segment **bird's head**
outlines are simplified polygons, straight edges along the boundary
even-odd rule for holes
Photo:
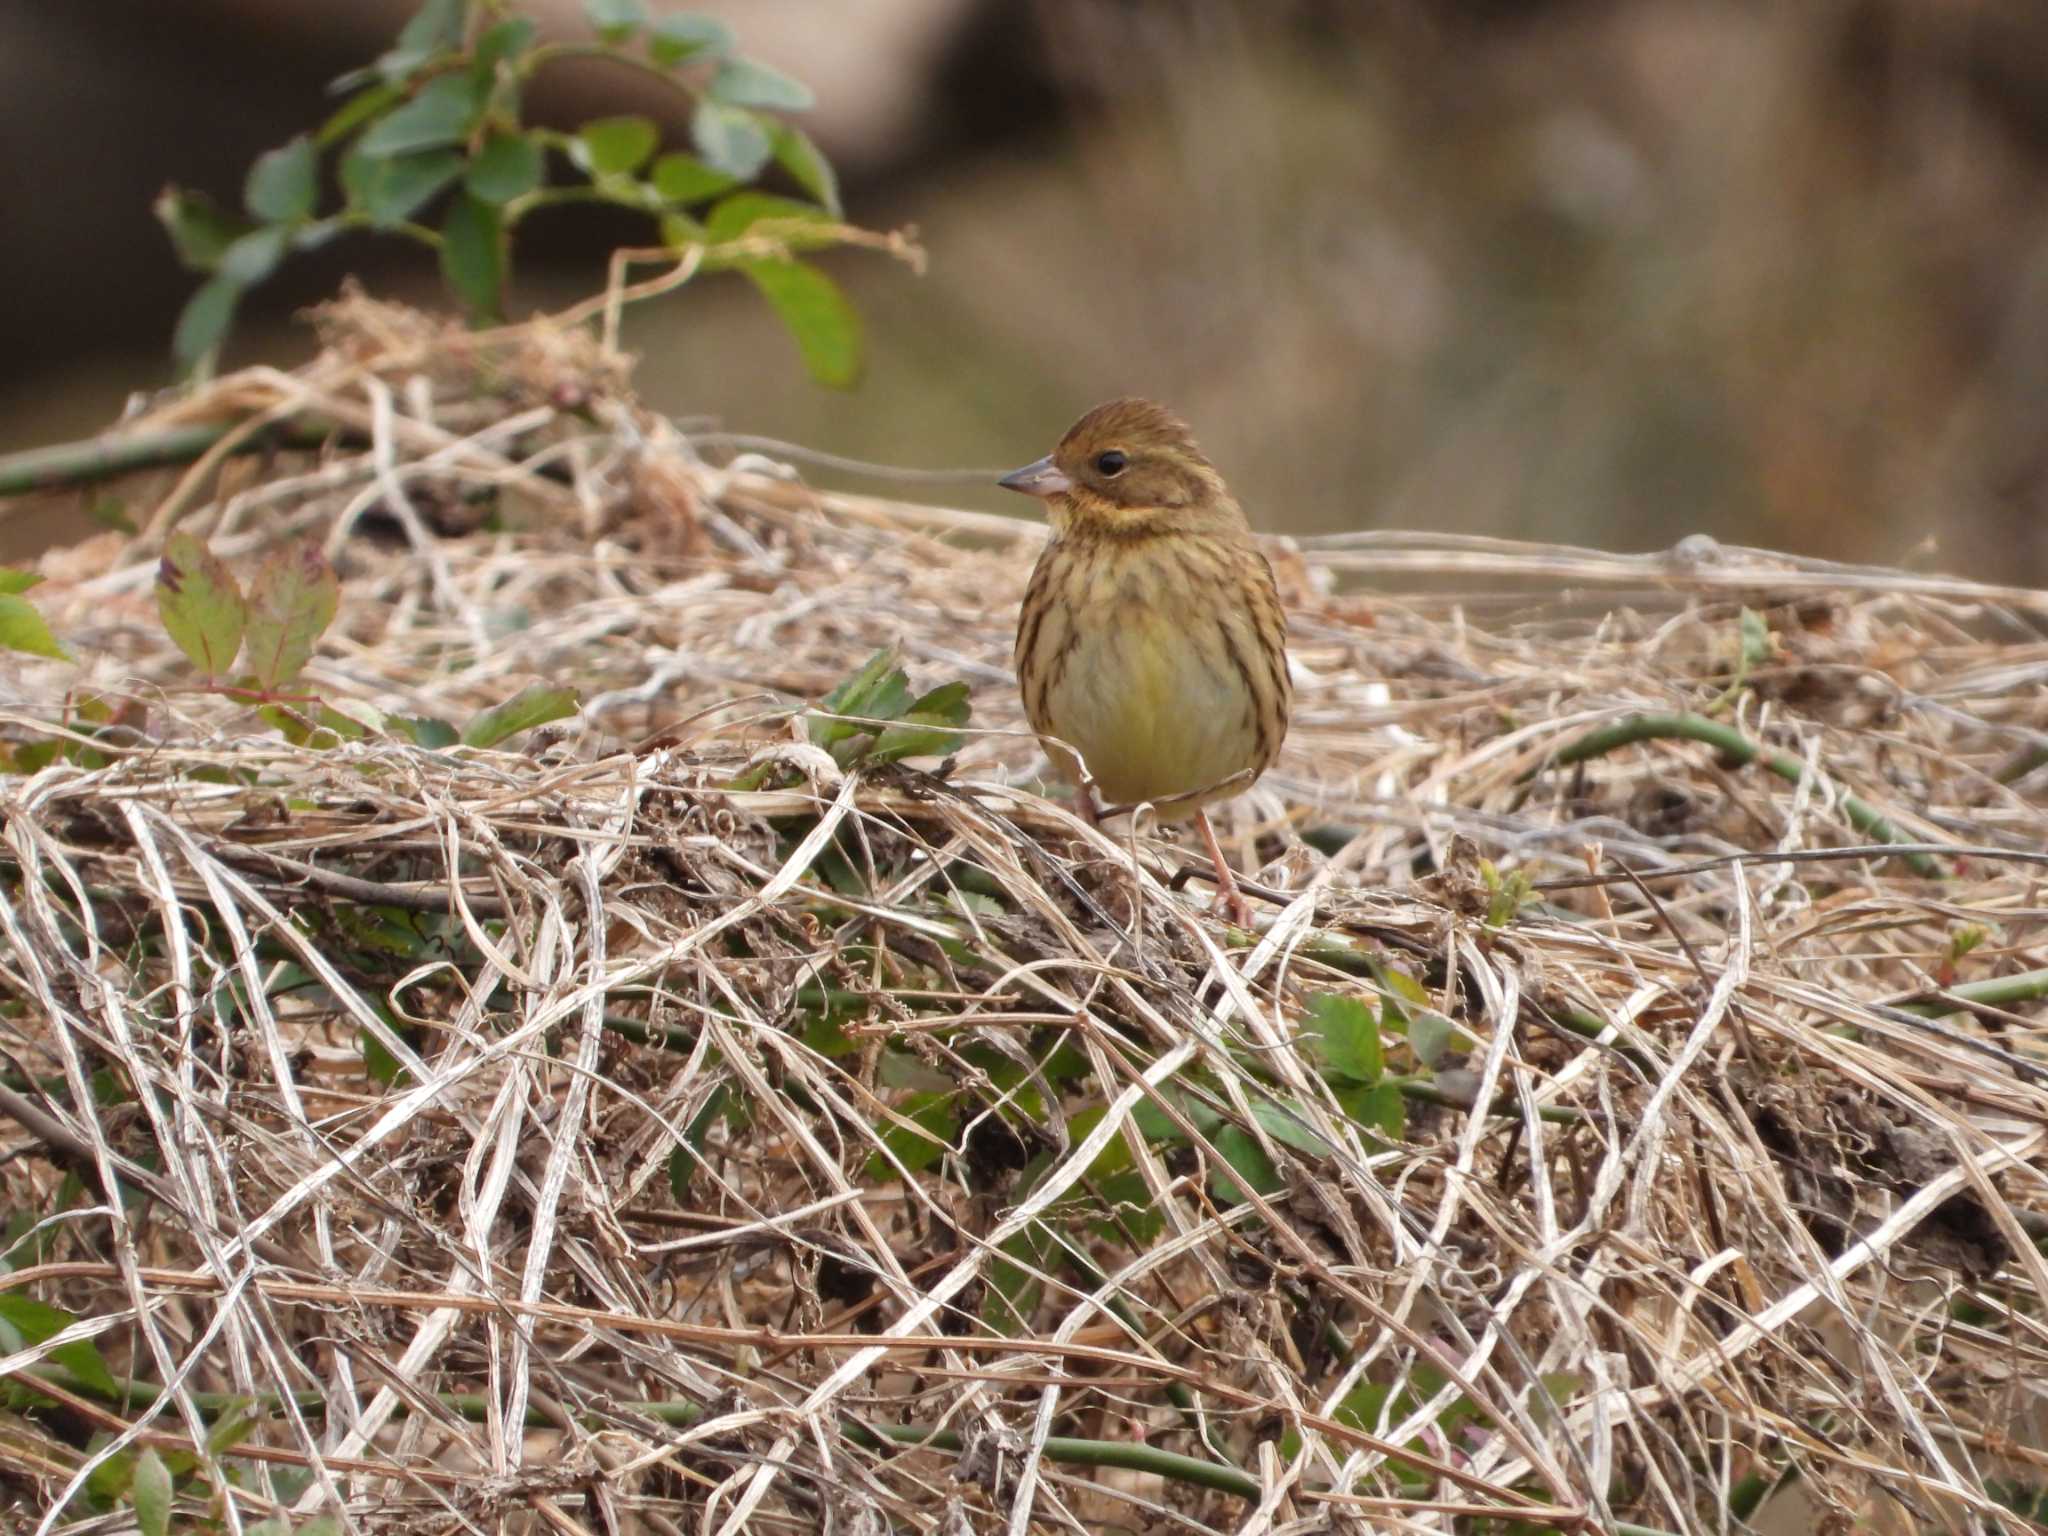
[[[1225,521],[1241,527],[1243,519],[1218,473],[1202,454],[1186,424],[1164,408],[1142,399],[1126,398],[1096,407],[1074,423],[1051,454],[1000,479],[999,485],[1046,500],[1058,533],[1074,526],[1108,532],[1155,532]]]

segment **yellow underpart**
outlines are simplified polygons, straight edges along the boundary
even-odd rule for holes
[[[1220,597],[1213,567],[1205,590],[1190,596],[1187,568],[1165,569],[1140,546],[1134,550],[1112,550],[1076,563],[1057,639],[1066,649],[1065,663],[1046,697],[1044,727],[1079,751],[1103,801],[1118,804],[1196,796],[1160,810],[1167,819],[1193,814],[1203,791],[1231,794],[1244,786],[1237,776],[1257,764],[1259,744],[1250,692],[1224,638],[1229,630],[1240,658],[1259,655],[1250,619]]]

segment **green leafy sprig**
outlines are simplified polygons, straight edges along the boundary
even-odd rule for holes
[[[704,267],[741,270],[784,320],[814,378],[837,387],[852,383],[859,371],[861,332],[856,314],[835,282],[795,253],[836,243],[842,209],[834,170],[809,136],[783,116],[814,104],[805,85],[737,52],[731,30],[713,18],[679,13],[651,19],[642,0],[584,0],[592,41],[541,41],[534,23],[502,0],[426,0],[386,54],[335,83],[348,98],[320,127],[260,156],[247,174],[240,211],[224,209],[203,193],[168,187],[155,206],[182,263],[206,277],[177,322],[173,348],[182,367],[197,368],[217,351],[246,293],[271,276],[287,256],[361,230],[405,236],[436,250],[446,286],[479,325],[501,319],[512,273],[512,231],[536,210],[575,203],[622,207],[648,217],[666,249],[707,251]],[[525,92],[540,70],[571,58],[601,58],[648,75],[689,103],[691,150],[665,149],[660,125],[644,115],[608,116],[565,132],[533,125],[523,117]],[[715,247],[747,237],[763,220],[774,222],[773,250],[717,257]],[[777,170],[802,197],[767,196],[749,185]]]

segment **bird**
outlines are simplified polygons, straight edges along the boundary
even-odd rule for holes
[[[1215,867],[1218,907],[1239,927],[1249,927],[1248,910],[1204,808],[1250,787],[1276,759],[1288,729],[1292,695],[1286,651],[1286,623],[1272,571],[1238,503],[1181,418],[1147,399],[1122,398],[1094,407],[1073,424],[1049,455],[1000,478],[998,485],[1044,501],[1052,533],[1033,569],[1021,607],[1014,660],[1026,716],[1053,764],[1075,787],[1077,808],[1091,824],[1149,802],[1163,821],[1194,820]],[[1093,788],[1110,802],[1098,808]]]

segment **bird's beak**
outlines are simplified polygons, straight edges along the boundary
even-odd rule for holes
[[[1071,479],[1056,466],[1050,455],[1002,477],[997,483],[1002,487],[1035,497],[1048,498],[1064,494],[1074,488]]]

